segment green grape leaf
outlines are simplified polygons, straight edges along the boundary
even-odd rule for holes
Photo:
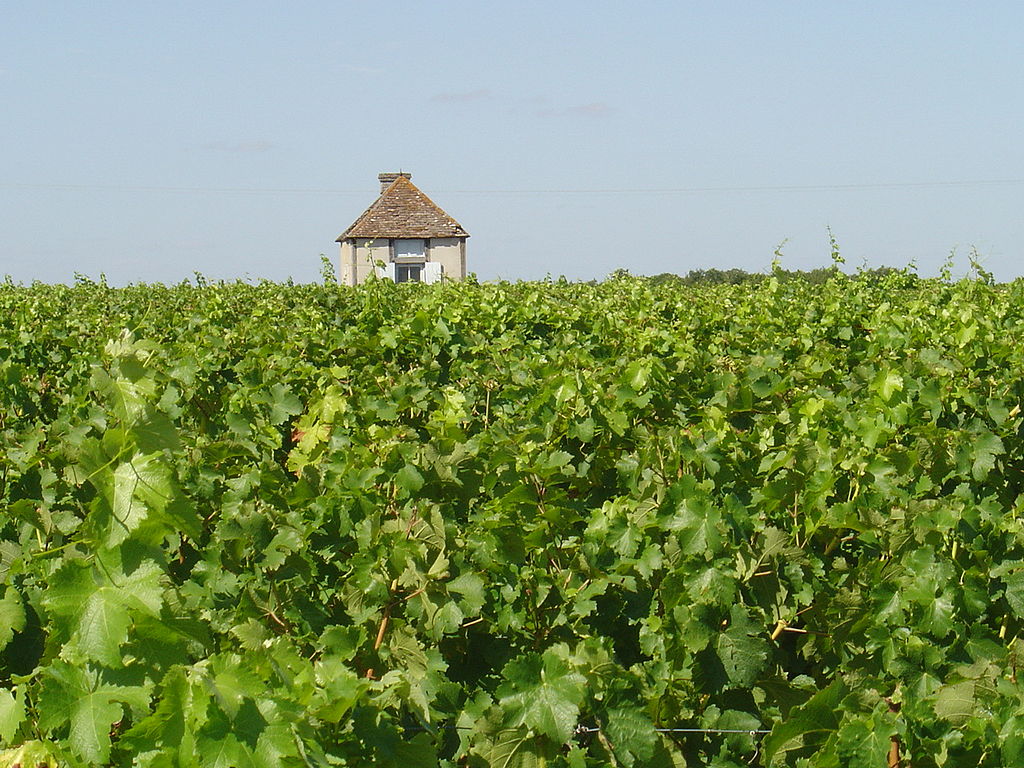
[[[50,588],[43,597],[43,604],[76,640],[76,644],[86,657],[112,667],[121,666],[121,647],[127,639],[134,611],[158,617],[163,597],[161,582],[162,572],[154,562],[142,562],[131,574],[124,574],[112,563],[104,567],[79,561],[68,561],[53,577]]]
[[[904,386],[904,381],[902,376],[895,371],[882,369],[878,374],[872,384],[873,387],[883,401],[887,403],[891,402],[895,394],[902,391]]]
[[[49,743],[33,740],[24,743],[18,747],[5,750],[0,753],[0,768],[62,768],[62,762],[54,754],[53,747]]]
[[[669,524],[672,529],[678,531],[680,549],[687,554],[702,555],[709,559],[721,546],[721,535],[718,529],[718,524],[721,518],[719,510],[712,506],[704,498],[696,497],[681,502],[675,516]]]
[[[1005,588],[1004,594],[1007,601],[1015,615],[1019,618],[1024,618],[1024,569],[1022,561],[1008,561],[1000,565],[997,569],[993,569],[992,576],[999,576]]]
[[[13,587],[8,587],[5,591],[3,598],[0,598],[0,652],[12,641],[15,632],[21,632],[25,627],[26,616],[21,596]]]
[[[584,692],[585,678],[571,669],[564,656],[564,648],[556,646],[545,651],[543,655],[531,654],[517,658],[508,664],[502,673],[507,681],[498,691],[500,705],[505,709],[508,723],[514,727],[524,725],[547,736],[558,743],[567,743],[575,730]]]
[[[398,488],[403,490],[410,495],[419,491],[424,486],[424,478],[416,467],[410,464],[405,464],[395,475],[395,482]]]
[[[130,433],[142,453],[149,454],[164,450],[178,450],[181,446],[179,436],[172,420],[166,414],[149,407],[137,423],[131,426]]]
[[[840,758],[847,765],[885,765],[891,746],[891,736],[897,733],[894,724],[874,713],[870,718],[845,719],[838,732],[837,746]]]
[[[787,718],[774,726],[770,734],[766,735],[761,745],[768,763],[773,765],[777,758],[782,759],[787,753],[795,750],[814,749],[822,744],[838,730],[841,718],[840,707],[847,690],[843,682],[837,679],[802,704],[792,708]]]
[[[153,513],[162,512],[174,496],[168,468],[161,462],[159,454],[143,455],[137,454],[130,461],[119,464],[111,473],[110,480],[112,523],[106,545],[112,547],[126,540]]]
[[[136,723],[121,738],[125,747],[136,752],[147,752],[155,748],[187,757],[195,752],[195,737],[196,711],[202,704],[195,701],[192,686],[188,680],[184,668],[175,666],[167,674],[162,682],[156,707],[152,712]]]
[[[735,605],[730,609],[730,626],[717,636],[714,646],[728,680],[733,686],[746,687],[752,685],[764,667],[768,656],[768,645],[764,635],[764,630],[749,619],[743,606]]]
[[[94,764],[105,763],[110,753],[110,733],[112,725],[123,718],[125,705],[137,711],[146,711],[149,705],[149,695],[144,687],[111,685],[103,682],[98,672],[90,668],[78,668],[59,661],[44,670],[45,679],[40,699],[40,728],[50,733],[65,723],[69,723],[68,743],[83,759]]]
[[[197,749],[203,758],[203,765],[212,768],[258,768],[248,747],[240,741],[234,733],[227,732],[214,735],[201,735],[197,740]]]
[[[550,747],[543,743],[526,728],[522,727],[517,729],[507,729],[500,731],[484,755],[490,768],[544,768],[552,755]]]
[[[644,766],[650,763],[659,737],[653,723],[642,709],[631,707],[621,707],[608,710],[602,730],[607,736],[613,747],[616,756],[627,768],[634,765]]]
[[[433,741],[427,733],[419,733],[407,740],[394,742],[388,741],[377,745],[374,757],[373,764],[390,768],[435,768],[438,764],[436,752]]]
[[[970,718],[983,712],[979,698],[979,682],[974,680],[966,680],[941,686],[935,693],[933,697],[934,708],[937,716],[957,725],[962,725]]]
[[[303,407],[301,400],[285,385],[280,383],[275,383],[271,388],[271,409],[270,420],[273,425],[279,425],[286,421],[289,417],[298,415],[302,413]]]
[[[1004,453],[1004,446],[1001,439],[997,435],[990,433],[985,433],[974,438],[973,445],[974,456],[971,471],[972,477],[979,482],[986,479],[995,466],[996,459]]]
[[[133,425],[142,420],[156,397],[155,382],[150,378],[140,378],[134,381],[122,376],[114,376],[96,367],[93,373],[92,389],[104,396],[111,404],[114,414],[124,424]]]
[[[6,689],[0,689],[0,742],[10,744],[18,730],[25,717],[25,709],[24,704],[19,693]]]
[[[448,592],[457,594],[461,599],[461,603],[466,614],[472,616],[477,615],[483,607],[485,600],[485,581],[478,575],[471,572],[466,572],[447,583]]]

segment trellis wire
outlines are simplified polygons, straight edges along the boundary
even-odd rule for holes
[[[705,728],[653,728],[656,733],[695,733],[718,734],[742,734],[752,737],[771,733],[771,729],[727,729]],[[406,731],[433,732],[441,730],[473,730],[473,726],[463,726],[455,724],[443,724],[434,727],[424,726],[412,726],[402,727]],[[592,734],[601,732],[601,728],[579,725],[574,731],[574,735]]]
[[[698,733],[721,734],[744,734],[752,737],[759,734],[767,734],[772,731],[769,729],[731,729],[697,728],[655,728],[654,731],[661,733]],[[580,726],[575,731],[576,734],[594,733],[600,732],[601,728]]]

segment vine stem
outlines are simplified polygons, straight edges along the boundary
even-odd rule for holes
[[[890,748],[887,757],[887,768],[900,768],[901,764],[900,747],[900,742],[898,736],[892,736],[891,739]]]
[[[81,543],[77,541],[69,541],[57,547],[46,549],[32,553],[31,558],[39,558],[60,552],[63,550]]]
[[[390,602],[384,609],[383,615],[373,647],[374,651],[377,651],[381,647],[389,621],[390,615],[392,609],[392,605]]]
[[[374,644],[373,649],[376,653],[381,646],[386,632],[390,617],[394,604],[393,599],[388,602],[384,609],[382,618]],[[394,579],[391,584],[389,592],[393,595],[397,587],[398,580]]]

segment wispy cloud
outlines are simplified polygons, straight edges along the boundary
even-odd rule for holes
[[[468,103],[482,101],[490,98],[492,94],[489,89],[478,89],[474,90],[461,92],[443,92],[435,94],[430,97],[429,101],[435,103]]]
[[[537,110],[535,114],[539,117],[551,118],[564,117],[578,117],[590,119],[599,119],[607,117],[614,113],[615,108],[604,102],[592,102],[590,103],[560,107],[548,107]]]
[[[427,99],[428,103],[444,105],[470,104],[489,102],[503,109],[509,114],[530,115],[543,118],[573,118],[593,120],[605,118],[617,112],[616,108],[602,101],[575,104],[559,103],[546,95],[540,94],[516,97],[505,94],[495,94],[491,89],[482,88],[465,91],[446,91],[435,93]]]
[[[594,102],[592,103],[572,106],[566,109],[567,114],[598,118],[605,117],[611,114],[616,110],[605,102]]]
[[[263,140],[248,140],[246,141],[217,141],[209,142],[203,145],[203,149],[216,151],[241,153],[262,152],[268,151],[276,148],[275,144],[269,141]]]

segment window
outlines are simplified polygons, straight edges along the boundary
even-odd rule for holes
[[[396,283],[413,282],[422,282],[423,276],[423,264],[409,264],[395,263],[394,279]]]
[[[394,255],[395,262],[410,261],[418,260],[422,262],[425,258],[425,241],[422,239],[397,239],[393,241]]]

